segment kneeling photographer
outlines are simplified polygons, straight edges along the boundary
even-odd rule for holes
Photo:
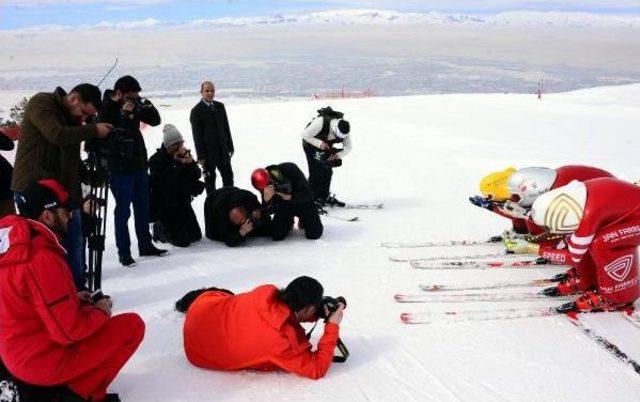
[[[293,227],[295,217],[298,217],[298,227],[304,230],[306,238],[314,240],[320,238],[323,233],[323,226],[319,216],[319,212],[314,203],[308,181],[298,166],[290,162],[275,165],[271,165],[264,169],[255,169],[251,177],[252,185],[262,193],[264,209],[269,213],[273,213],[272,236],[273,240],[282,240],[286,238]]]
[[[235,247],[245,242],[248,237],[271,236],[271,217],[262,211],[262,206],[255,195],[249,191],[230,186],[225,186],[208,194],[204,205],[205,225],[205,234],[210,239],[223,242],[230,247]]]
[[[227,371],[249,369],[263,371],[275,371],[280,369],[313,379],[324,377],[333,361],[344,361],[348,353],[339,339],[339,326],[342,320],[346,303],[345,299],[325,297],[322,285],[313,278],[303,276],[295,279],[284,289],[279,289],[274,285],[262,285],[249,292],[235,295],[228,291],[215,288],[203,289],[190,292],[176,303],[176,310],[187,313],[184,328],[184,346],[187,359],[194,365],[202,368]],[[315,353],[301,322],[315,322],[321,318],[325,318],[324,333],[320,339]],[[338,344],[345,357],[334,358],[334,350]]]

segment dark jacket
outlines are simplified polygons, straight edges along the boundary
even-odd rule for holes
[[[207,170],[213,170],[222,159],[226,158],[230,158],[230,154],[234,152],[234,147],[230,131],[227,115],[224,104],[213,100],[213,110],[201,100],[199,103],[192,108],[190,116],[193,137],[198,160],[205,160]]]
[[[308,181],[303,172],[299,169],[297,165],[291,162],[286,162],[275,165],[271,165],[266,168],[275,184],[277,191],[279,185],[283,185],[290,186],[292,198],[288,201],[283,200],[278,195],[274,196],[269,204],[270,208],[275,212],[280,206],[291,205],[298,205],[314,201]],[[274,175],[272,171],[278,171],[282,175]]]
[[[183,164],[176,161],[167,152],[163,144],[149,160],[150,174],[150,191],[151,213],[150,221],[161,220],[164,215],[171,214],[176,208],[182,208],[191,204],[192,198],[200,194],[204,191],[204,183],[199,180],[201,176],[201,171],[196,162],[188,164]]]
[[[144,99],[141,107],[135,109],[134,113],[130,116],[126,116],[122,110],[122,104],[111,99],[114,91],[109,90],[105,91],[101,110],[98,116],[98,121],[112,124],[114,127],[123,129],[127,131],[126,139],[131,140],[131,145],[128,146],[126,152],[111,153],[109,159],[110,171],[114,173],[128,173],[147,169],[147,152],[140,128],[140,123],[142,122],[151,126],[158,126],[161,122],[161,118],[157,110],[151,102],[146,99]]]
[[[223,187],[208,195],[205,204],[205,233],[206,237],[213,240],[225,242],[225,244],[232,247],[240,244],[246,239],[239,232],[239,226],[233,225],[230,221],[228,215],[230,210],[236,207],[243,207],[250,215],[254,210],[262,208],[256,196],[249,191],[230,186],[231,187]],[[268,225],[270,222],[270,218],[264,214],[262,225]],[[250,235],[259,235],[258,231],[254,230]]]
[[[59,181],[75,202],[80,198],[80,190],[79,173],[81,168],[80,151],[80,142],[97,137],[97,130],[94,124],[85,125],[72,117],[62,102],[67,93],[59,86],[54,93],[39,93],[33,96],[27,103],[15,160],[11,187],[13,191],[24,192],[30,184],[42,179],[50,178]]]

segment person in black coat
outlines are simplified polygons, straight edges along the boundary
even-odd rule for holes
[[[234,182],[231,159],[234,153],[234,147],[224,103],[214,101],[215,87],[211,81],[205,81],[201,86],[202,100],[191,109],[190,118],[192,132],[198,160],[204,171],[207,194],[213,193],[216,187],[216,168],[222,177],[223,186],[233,186]]]
[[[167,124],[163,129],[163,144],[149,160],[150,170],[151,210],[151,217],[154,222],[154,238],[160,241],[166,241],[178,247],[186,247],[202,238],[201,230],[191,204],[193,198],[204,192],[204,184],[199,180],[201,172],[197,164],[190,155],[190,151],[184,148],[184,141],[180,132],[172,124]]]
[[[298,166],[290,162],[275,165],[271,165],[263,169],[256,169],[251,176],[252,185],[261,192],[263,199],[263,207],[269,213],[273,213],[272,236],[273,240],[282,240],[286,238],[293,227],[294,217],[298,217],[300,228],[304,229],[306,239],[319,239],[323,233],[323,226],[319,216],[319,212],[314,200],[308,181]]]
[[[262,206],[257,197],[249,191],[230,186],[221,188],[208,195],[205,204],[205,234],[210,239],[223,242],[228,246],[233,247],[241,244],[249,237],[268,236],[271,232],[271,218],[266,214],[262,212]]]
[[[15,214],[14,196],[11,188],[11,184],[13,172],[13,166],[2,156],[0,156],[0,217],[10,214]],[[14,149],[14,142],[0,130],[0,150],[5,151],[10,151]]]
[[[112,143],[117,132],[118,142],[117,152],[109,152],[110,187],[115,199],[114,221],[116,242],[120,263],[124,266],[132,266],[136,264],[131,256],[130,247],[131,243],[128,226],[128,220],[131,214],[131,205],[133,204],[136,233],[140,256],[160,256],[165,254],[166,250],[158,249],[153,245],[149,227],[149,179],[146,147],[140,129],[140,122],[153,126],[159,125],[161,121],[158,111],[150,101],[140,96],[141,87],[137,80],[130,76],[123,76],[115,82],[113,91],[109,90],[105,91],[102,107],[98,115],[98,121],[112,124],[118,131],[109,135]]]

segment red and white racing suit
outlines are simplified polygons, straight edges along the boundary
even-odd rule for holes
[[[640,289],[638,285],[638,253],[637,249],[640,244],[640,187],[614,178],[600,178],[584,181],[587,193],[583,214],[578,227],[569,239],[567,248],[561,250],[548,247],[541,247],[539,255],[556,263],[575,265],[578,272],[580,289],[584,291],[596,287],[603,296],[616,303],[631,303],[640,297]]]

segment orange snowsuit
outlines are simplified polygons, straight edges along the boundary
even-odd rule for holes
[[[267,371],[280,369],[313,379],[318,379],[324,376],[332,363],[333,354],[339,335],[339,326],[333,323],[326,323],[323,335],[319,341],[317,351],[311,352],[312,345],[306,338],[304,330],[289,307],[277,299],[278,289],[272,285],[263,285],[250,292],[237,295],[216,291],[204,292],[188,309],[184,326],[184,346],[187,359],[196,366],[209,369],[222,370],[234,370],[249,369]]]

